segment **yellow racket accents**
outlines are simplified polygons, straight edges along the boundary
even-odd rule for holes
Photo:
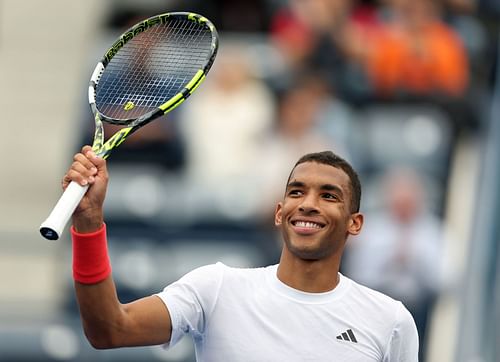
[[[189,13],[188,15],[188,19],[192,21],[196,21],[200,23],[207,23],[208,19],[203,16],[201,16],[195,13]]]
[[[106,151],[109,151],[117,147],[122,143],[124,142],[127,137],[127,136],[132,129],[134,127],[128,127],[120,129],[117,133],[116,133],[102,145],[102,149],[98,152],[98,156],[100,154],[104,154],[103,158],[107,158],[109,154],[110,153]]]
[[[166,113],[176,107],[181,103],[183,102],[185,98],[183,94],[182,93],[178,93],[168,101],[159,107],[164,113]]]
[[[205,78],[205,74],[203,70],[198,70],[198,71],[193,78],[186,86],[186,87],[189,91],[190,94],[194,92],[196,89],[202,82]]]
[[[132,101],[128,101],[124,106],[124,110],[127,111],[132,110],[135,106],[135,105]]]
[[[193,93],[196,89],[202,82],[206,76],[203,70],[199,69],[193,78],[186,86],[183,91],[178,93],[168,101],[159,107],[164,113],[172,110],[182,103],[189,95]]]
[[[201,24],[205,24],[209,27],[211,31],[214,31],[215,29],[214,25],[205,17],[194,13],[189,13],[188,15],[188,19],[194,21],[196,21]]]
[[[203,81],[205,79],[206,75],[206,74],[203,73],[201,78],[197,81],[193,88],[189,91],[190,94],[194,92]]]

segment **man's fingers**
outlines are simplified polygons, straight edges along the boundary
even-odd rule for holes
[[[64,189],[72,180],[83,186],[93,183],[98,172],[96,165],[85,154],[79,153],[74,156],[74,161],[66,174],[63,178],[62,184]],[[87,149],[87,153],[89,152]]]
[[[92,147],[88,145],[86,145],[82,147],[81,152],[82,154],[86,154],[87,152],[92,151]]]
[[[97,170],[96,166],[93,161],[93,158],[89,157],[87,151],[87,154],[77,153],[74,157],[74,162],[72,165],[72,169],[75,165],[76,164],[80,164],[86,168],[86,169],[90,170],[94,169],[95,170],[91,172],[95,172]]]
[[[63,187],[65,187],[72,181],[76,182],[82,186],[86,186],[86,185],[94,183],[95,179],[95,177],[91,174],[85,171],[82,172],[76,169],[79,167],[77,167],[69,170],[66,174],[63,179]]]
[[[83,186],[94,184],[98,180],[102,180],[106,182],[108,176],[106,166],[106,161],[102,158],[96,155],[90,146],[84,146],[81,151],[81,152],[74,155],[73,160],[74,160],[69,169],[63,178],[62,183],[64,190],[72,180]]]
[[[104,168],[105,164],[105,160],[101,157],[97,156],[93,150],[92,147],[88,146],[84,146],[81,151],[81,153],[76,154],[74,158],[75,161],[78,161],[85,165],[86,167],[90,169],[94,166],[98,169],[100,169]]]
[[[105,171],[106,162],[103,158],[98,156],[94,153],[92,149],[86,151],[85,155],[99,171]]]

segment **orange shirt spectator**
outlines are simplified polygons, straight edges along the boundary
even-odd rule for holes
[[[461,40],[452,28],[435,18],[422,23],[421,18],[417,27],[410,23],[396,22],[383,26],[374,38],[367,55],[367,71],[375,89],[381,95],[392,95],[400,91],[416,95],[423,95],[442,94],[450,96],[462,96],[467,87],[469,74],[468,56]]]

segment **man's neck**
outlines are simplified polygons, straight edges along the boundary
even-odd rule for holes
[[[340,260],[336,258],[317,260],[303,260],[292,256],[285,251],[282,254],[278,268],[277,275],[278,279],[292,288],[306,292],[315,293],[327,292],[332,290],[339,284],[339,268]]]

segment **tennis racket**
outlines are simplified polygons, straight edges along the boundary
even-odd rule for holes
[[[213,24],[206,18],[198,14],[183,12],[176,12],[157,15],[144,20],[133,26],[123,33],[97,64],[91,76],[88,93],[89,101],[95,120],[95,134],[92,148],[97,155],[105,159],[133,133],[155,119],[169,112],[178,106],[190,96],[204,80],[216,56],[218,48],[218,34]],[[71,182],[48,217],[40,226],[40,232],[46,239],[57,240],[86,191],[88,187]],[[104,143],[103,121],[123,126]]]

